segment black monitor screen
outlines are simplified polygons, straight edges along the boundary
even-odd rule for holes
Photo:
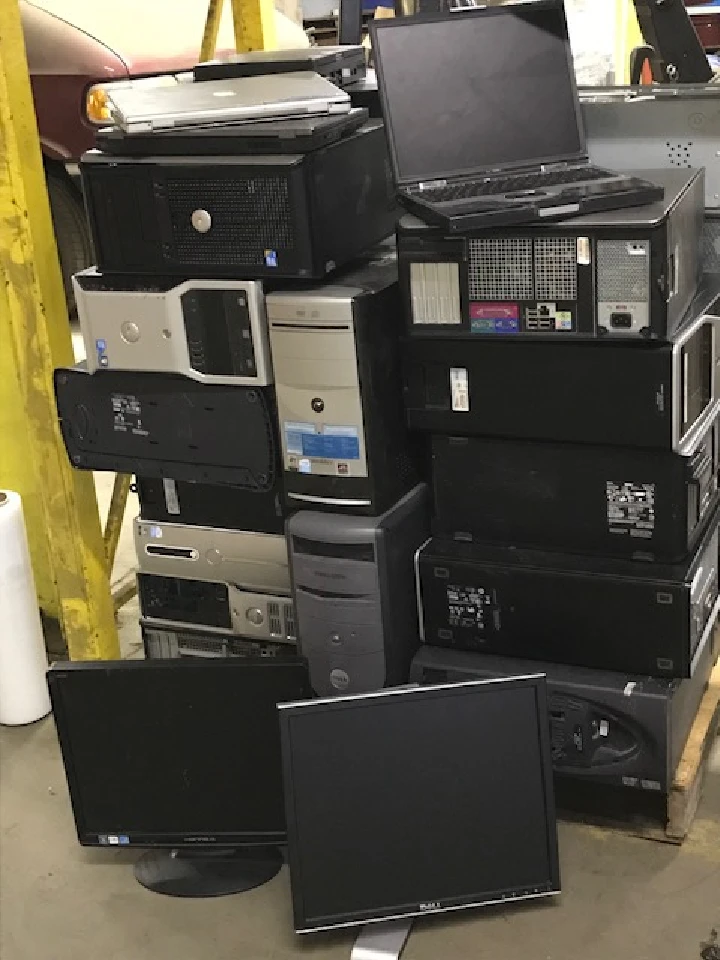
[[[429,181],[496,167],[581,157],[585,149],[562,0],[548,4],[542,2],[517,9],[511,6],[449,14],[443,19],[400,18],[376,23],[374,45],[379,87],[388,130],[396,179],[401,182]]]
[[[390,917],[421,914],[521,897],[541,896],[559,890],[559,875],[544,678],[538,677],[412,689],[290,706],[280,709],[288,811],[288,842],[296,929],[300,932]]]
[[[284,839],[285,822],[277,703],[310,695],[304,661],[251,661],[239,660],[170,660],[59,664],[48,675],[56,722],[80,841],[87,844],[179,845],[200,842],[228,845]]]

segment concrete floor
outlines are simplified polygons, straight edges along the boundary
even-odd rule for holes
[[[77,844],[62,765],[51,718],[25,728],[0,728],[0,960],[239,960],[283,960],[295,957],[348,958],[353,936],[347,933],[300,939],[293,936],[287,869],[265,886],[245,894],[209,901],[180,901],[150,893],[135,882],[130,865],[135,855],[127,851],[85,850]],[[700,960],[702,945],[720,925],[720,742],[711,762],[700,812],[689,838],[681,849],[577,824],[559,824],[563,893],[555,902],[503,910],[478,910],[416,925],[403,955],[406,960],[685,960]],[[142,656],[135,602],[121,611],[120,626],[123,656]],[[114,573],[116,579],[135,564],[130,523],[137,505],[131,500]],[[113,476],[97,474],[98,495],[102,511],[107,507]]]
[[[352,937],[346,933],[298,939],[292,933],[287,869],[267,885],[245,894],[208,901],[183,901],[152,894],[135,883],[130,865],[135,855],[126,851],[87,850],[77,846],[63,771],[51,719],[26,728],[0,728],[0,957],[4,960],[234,960],[282,960],[295,957],[348,958]],[[417,924],[403,956],[408,960],[643,960],[698,960],[713,927],[720,928],[720,753],[716,753],[700,813],[689,839],[681,849],[574,824],[560,824],[563,895],[556,902],[504,910],[480,910]]]

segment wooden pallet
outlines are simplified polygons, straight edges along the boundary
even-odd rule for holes
[[[671,788],[667,798],[664,816],[649,816],[637,815],[628,820],[568,815],[568,819],[588,823],[624,834],[667,843],[680,844],[686,839],[698,810],[710,753],[718,735],[720,723],[720,660],[712,673],[692,727]]]
[[[664,839],[669,842],[682,843],[688,833],[697,812],[710,753],[717,736],[720,719],[720,660],[714,669],[691,730],[668,797],[668,819],[664,832]]]

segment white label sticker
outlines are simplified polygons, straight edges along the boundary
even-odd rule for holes
[[[469,412],[470,408],[469,397],[468,372],[466,368],[450,368],[450,381],[452,410],[455,412]]]
[[[309,474],[312,470],[312,464],[310,459],[306,458],[301,458],[298,464],[298,468],[300,473],[305,473]]]
[[[171,515],[180,515],[180,508],[176,482],[174,479],[167,478],[163,478],[163,485],[167,512]]]
[[[162,527],[155,525],[151,525],[149,529],[149,534],[152,539],[161,539],[163,535]]]
[[[606,481],[606,492],[608,532],[640,539],[651,539],[654,532],[656,519],[655,506],[656,487],[654,483],[615,481]]]
[[[609,722],[604,719],[599,722],[599,737],[607,737],[609,733]]]

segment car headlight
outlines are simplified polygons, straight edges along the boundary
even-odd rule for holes
[[[92,123],[98,125],[106,125],[112,120],[108,96],[106,88],[102,85],[94,85],[87,90],[86,94],[85,111],[87,119]]]

